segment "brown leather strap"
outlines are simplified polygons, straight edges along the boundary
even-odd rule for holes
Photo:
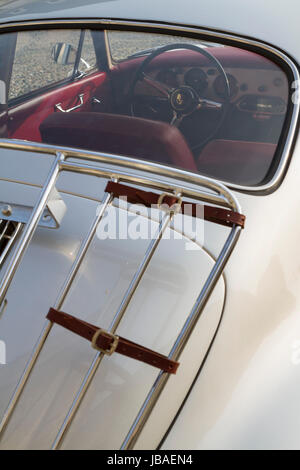
[[[197,204],[188,202],[181,202],[181,211],[187,215],[190,215],[194,217],[204,217],[205,220],[222,225],[232,227],[234,224],[244,228],[245,224],[245,216],[237,212],[217,207],[205,205],[201,206]],[[128,202],[134,204],[143,204],[147,207],[151,207],[153,205],[166,204],[170,207],[179,202],[176,196],[165,195],[163,198],[158,194],[152,192],[146,191],[110,181],[107,185],[105,191],[112,194],[115,198],[126,197]],[[203,207],[204,211],[197,209]]]
[[[171,374],[175,374],[180,363],[171,360],[167,357],[159,353],[121,337],[112,334],[95,326],[66,313],[50,308],[46,318],[51,322],[55,323],[92,342],[93,347],[106,354],[110,354],[116,352],[126,356],[151,365]]]

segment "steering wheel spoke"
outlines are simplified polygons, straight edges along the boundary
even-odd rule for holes
[[[199,102],[197,110],[198,109],[207,109],[222,110],[223,108],[223,103],[211,100],[199,98]]]
[[[150,86],[158,91],[167,98],[169,98],[174,89],[166,84],[152,77],[144,72],[142,74],[142,79]]]
[[[173,126],[178,128],[180,125],[184,117],[184,115],[180,114],[175,111],[173,113],[173,117],[170,123]]]

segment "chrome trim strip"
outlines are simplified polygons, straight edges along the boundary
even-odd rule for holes
[[[282,52],[278,50],[273,46],[254,39],[245,38],[236,34],[214,31],[200,27],[190,26],[184,26],[176,24],[170,24],[140,21],[115,20],[103,18],[104,19],[77,19],[55,20],[39,20],[4,23],[0,24],[1,31],[12,31],[19,28],[53,26],[58,25],[82,27],[94,25],[103,26],[109,28],[110,26],[115,27],[141,28],[150,30],[164,30],[171,35],[172,32],[185,34],[202,35],[212,38],[230,41],[236,43],[237,48],[239,44],[248,45],[259,49],[263,52],[267,52],[276,56],[289,67],[293,75],[294,80],[299,82],[300,76],[297,65],[292,59]],[[255,194],[267,194],[277,189],[281,183],[292,155],[292,150],[297,129],[297,126],[300,114],[300,103],[295,103],[293,107],[291,120],[280,162],[272,179],[267,183],[260,186],[249,186],[239,185],[224,181],[220,182],[235,190]],[[26,150],[20,143],[14,146],[14,141],[10,141],[6,139],[0,139],[0,147]],[[78,155],[82,152],[73,148],[72,151]],[[190,175],[191,179],[196,173],[184,172]],[[65,149],[56,147],[56,151]],[[29,143],[24,141],[24,146]],[[54,148],[50,146],[47,148]]]
[[[16,227],[6,246],[4,250],[0,256],[0,268],[13,245],[16,239],[22,228],[22,224],[20,221],[16,226]],[[0,238],[1,240],[1,236],[0,234]],[[1,303],[0,306],[1,308]]]
[[[2,224],[2,220],[4,221],[4,226],[5,224],[4,229],[0,234],[0,242],[3,239],[9,226],[10,221],[8,220],[2,219],[1,221],[1,226]]]

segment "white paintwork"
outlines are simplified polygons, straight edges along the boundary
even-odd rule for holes
[[[298,143],[287,175],[282,185],[274,194],[259,198],[240,195],[241,204],[248,217],[247,228],[230,262],[230,268],[225,272],[229,288],[224,317],[215,342],[201,375],[178,420],[163,448],[235,448],[247,449],[276,448],[300,448],[299,428],[300,424],[300,405],[299,400],[300,378],[299,351],[300,327],[300,254],[299,246],[300,226],[298,217],[300,201],[299,187],[300,151]]]
[[[225,272],[228,289],[223,321],[212,349],[191,394],[164,444],[165,449],[180,448],[300,448],[299,430],[300,426],[300,365],[297,366],[297,343],[300,339],[300,264],[299,241],[300,237],[299,204],[300,147],[297,143],[290,167],[283,183],[277,191],[267,197],[237,194],[247,218],[247,226]],[[62,18],[99,17],[167,21],[238,33],[274,44],[296,59],[300,60],[299,2],[292,0],[284,2],[277,0],[242,2],[235,0],[212,0],[208,3],[190,0],[184,2],[127,0],[103,2],[71,8],[76,2],[62,2],[63,7],[69,3],[69,9],[57,9],[55,15]],[[20,446],[30,447],[43,428],[37,417],[46,397],[41,393],[39,402],[35,404],[33,417],[23,416],[21,410],[15,415],[3,445],[17,447],[14,432],[20,441]],[[45,352],[44,360],[52,376],[51,387],[45,393],[57,390],[61,382],[68,386],[79,380],[79,376],[91,355],[86,345],[79,340],[82,362],[73,364],[71,356],[64,359],[73,365],[67,378],[56,350]],[[161,435],[156,436],[154,431],[164,429],[171,395],[167,390],[137,443],[137,449],[157,446]],[[74,423],[74,429],[91,416],[110,392],[122,385],[118,358],[113,358],[114,369],[110,374],[106,371],[100,400],[91,400],[96,408],[85,409],[85,417],[79,414]],[[45,2],[32,4],[28,13],[25,1],[24,11],[15,16],[3,7],[0,11],[2,21],[53,17],[53,6]],[[66,439],[66,448],[99,446],[93,420],[89,420],[88,441],[79,444],[74,430]],[[64,400],[65,386],[54,396],[58,406],[45,408],[42,417],[48,420],[49,430],[58,418],[60,404]],[[206,234],[206,246],[212,253],[216,253],[223,230],[215,231],[215,227],[208,227]],[[53,235],[53,248],[55,247],[58,266],[69,262],[62,242]],[[21,418],[28,425],[27,418],[36,424],[32,434],[26,434],[22,426],[17,430]],[[77,226],[72,239],[74,249],[81,235],[81,227]],[[34,308],[44,313],[49,299],[39,298],[40,305]],[[16,165],[11,167],[19,179],[28,179]],[[28,344],[20,357],[20,370],[30,349]],[[41,239],[34,247],[37,251],[43,245],[43,253],[48,244],[41,245],[44,237],[39,231]],[[126,374],[138,366],[124,362]],[[23,413],[30,405],[30,398],[26,392]],[[34,323],[32,336],[37,335],[41,326]],[[38,446],[45,446],[45,436],[41,435]],[[109,259],[110,270],[113,271],[114,259]],[[43,166],[46,157],[42,157],[37,166]],[[172,258],[171,252],[164,254],[169,262]],[[3,159],[8,151],[2,149],[0,155]],[[196,252],[198,257],[206,258],[202,252]],[[66,341],[75,341],[66,334]],[[107,251],[108,258],[114,255]],[[121,398],[126,400],[126,391]],[[131,253],[136,256],[135,248]],[[132,394],[132,387],[127,393]]]

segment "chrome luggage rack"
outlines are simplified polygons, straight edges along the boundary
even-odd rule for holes
[[[54,189],[59,173],[70,172],[94,176],[114,182],[125,182],[162,192],[160,202],[166,192],[181,200],[185,197],[229,209],[242,216],[240,206],[234,195],[222,184],[199,175],[157,164],[118,156],[73,150],[23,142],[2,140],[0,146],[45,154],[54,154],[55,158],[31,215],[20,236],[0,285],[0,308],[4,300],[15,273],[39,223],[50,195]],[[226,240],[206,281],[203,286],[195,303],[175,341],[168,356],[172,360],[178,360],[238,240],[242,227],[233,222]],[[174,211],[166,211],[159,224],[158,230],[152,239],[112,321],[108,331],[113,335],[116,331],[162,237],[174,215]],[[106,192],[100,210],[95,217],[87,234],[82,242],[72,266],[53,307],[57,310],[61,309],[101,221],[107,209],[113,203],[114,195]],[[169,377],[168,373],[160,371],[129,431],[120,449],[133,449],[135,444]],[[47,320],[37,343],[15,390],[0,424],[0,440],[52,328],[53,324]],[[59,448],[77,410],[105,354],[98,350],[77,392],[53,443],[52,450]],[[87,162],[98,163],[93,166]],[[184,186],[185,181],[190,185]]]

